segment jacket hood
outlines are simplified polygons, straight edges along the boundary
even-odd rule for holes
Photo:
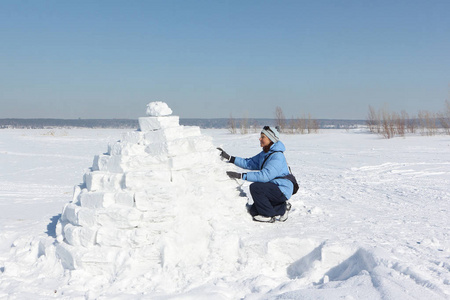
[[[269,152],[273,152],[278,151],[284,152],[286,149],[284,144],[280,141],[277,141],[279,142],[273,144],[271,147]]]

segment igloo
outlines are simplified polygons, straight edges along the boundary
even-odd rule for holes
[[[249,218],[245,211],[245,201],[235,182],[225,175],[230,166],[220,160],[219,154],[210,137],[201,134],[200,127],[179,126],[179,116],[173,116],[170,108],[164,102],[152,102],[147,107],[147,117],[139,117],[139,129],[123,134],[122,139],[108,146],[107,153],[95,155],[92,167],[84,176],[83,184],[75,186],[73,200],[65,206],[57,227],[56,253],[66,270],[84,270],[94,274],[108,274],[111,278],[125,272],[132,274],[165,274],[170,277],[190,276],[193,272],[214,272],[214,268],[223,271],[238,260],[239,237],[236,229]]]

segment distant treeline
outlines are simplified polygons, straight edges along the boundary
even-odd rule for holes
[[[373,107],[369,105],[369,111],[366,123],[371,132],[379,134],[388,139],[398,136],[404,137],[407,134],[414,134],[418,131],[423,135],[432,136],[438,134],[445,134],[450,135],[450,102],[448,99],[445,103],[445,108],[440,112],[434,112],[422,110],[416,115],[410,116],[406,111],[396,112],[390,112],[386,106],[377,110]]]
[[[125,119],[0,119],[0,128],[23,128],[32,129],[55,128],[136,128],[138,124],[137,120]]]
[[[0,119],[0,129],[5,128],[19,128],[36,129],[59,128],[129,128],[134,129],[138,128],[138,120],[132,119],[27,119],[11,118],[9,119]],[[205,129],[210,128],[222,129],[229,128],[229,119],[225,118],[203,119],[193,119],[195,118],[186,119],[180,118],[180,125],[191,126],[198,126]],[[320,128],[345,128],[352,128],[357,126],[366,124],[366,120],[337,120],[319,119],[318,121]],[[267,125],[276,125],[276,119],[269,119],[259,118],[257,119],[234,119],[238,126],[241,122],[245,121],[252,127],[261,127]]]

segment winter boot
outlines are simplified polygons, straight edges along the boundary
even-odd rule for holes
[[[260,215],[257,215],[253,217],[254,222],[255,221],[262,222],[272,223],[275,222],[276,217],[268,217]]]
[[[283,215],[277,216],[276,220],[280,222],[285,222],[288,218],[288,212],[290,212],[286,209],[285,213]]]
[[[247,204],[246,206],[247,210],[248,213],[253,217],[257,215],[258,215],[258,213],[255,207],[253,206],[255,205],[251,205]]]
[[[291,204],[288,202],[286,202],[286,209],[284,214],[279,216],[277,216],[276,220],[281,222],[285,222],[288,218],[288,212],[289,212],[291,208]]]

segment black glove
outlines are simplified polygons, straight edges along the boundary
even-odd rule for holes
[[[226,174],[232,179],[242,179],[242,175],[244,174],[240,173],[239,173],[231,171],[227,171]]]
[[[221,152],[220,156],[226,159],[226,160],[230,160],[230,155],[226,153],[223,149],[219,148],[217,148],[220,152],[221,150]]]

